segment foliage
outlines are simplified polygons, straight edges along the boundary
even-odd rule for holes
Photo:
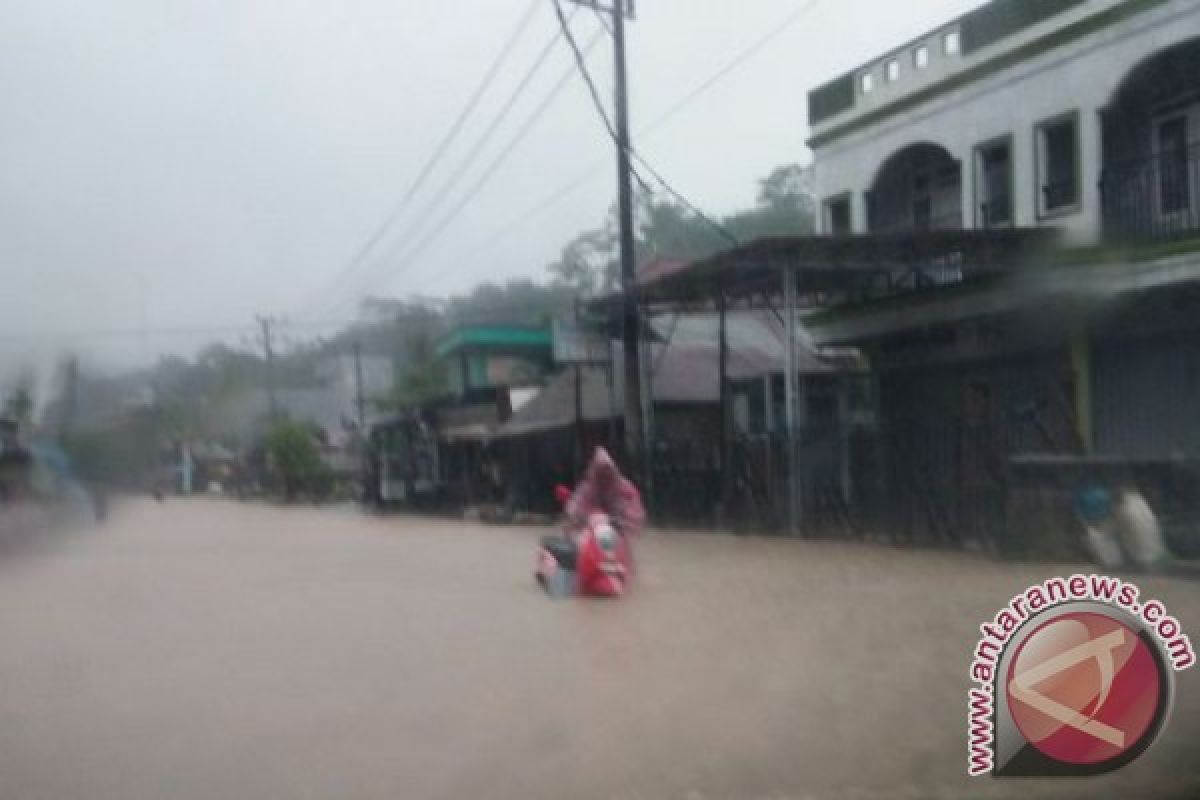
[[[615,207],[598,228],[581,232],[565,244],[557,260],[548,266],[548,283],[524,279],[482,284],[469,292],[448,298],[413,297],[406,299],[371,298],[363,302],[358,320],[330,337],[297,343],[286,341],[287,327],[282,325],[271,373],[277,389],[317,387],[319,363],[328,357],[348,355],[356,346],[366,356],[390,357],[397,378],[387,397],[371,399],[384,410],[419,405],[443,395],[447,384],[445,369],[435,356],[436,342],[457,325],[497,323],[543,325],[556,316],[570,311],[577,297],[611,291],[619,285],[617,224]],[[86,411],[92,426],[137,439],[139,452],[173,441],[203,439],[233,443],[268,424],[265,415],[248,422],[246,412],[265,396],[267,365],[258,343],[247,340],[240,348],[218,343],[207,347],[193,359],[166,356],[150,369],[113,378],[78,374],[59,381],[60,397],[50,399],[44,418],[49,429],[74,429]],[[742,242],[763,236],[812,233],[815,212],[810,169],[794,164],[778,167],[759,183],[755,208],[709,221],[669,195],[644,192],[637,197],[635,244],[639,264],[659,259],[697,260],[731,246],[729,235]],[[153,410],[153,428],[128,433],[123,416],[131,404]],[[33,404],[30,394],[5,397],[8,412],[26,412]],[[112,455],[100,460],[117,463],[125,458]],[[100,448],[110,453],[122,449],[114,445]],[[73,397],[86,398],[77,409]]]
[[[812,193],[812,169],[796,164],[779,166],[760,182],[756,207],[720,219],[706,218],[671,196],[642,193],[638,198],[636,210],[636,257],[639,264],[661,259],[690,261],[707,257],[730,247],[734,241],[743,242],[767,236],[812,234],[815,230],[816,203]],[[580,233],[564,247],[558,259],[546,268],[555,284],[583,294],[611,291],[618,286],[619,264],[619,246],[616,233],[616,210],[611,208],[604,224],[599,228]]]
[[[558,260],[547,266],[555,285],[587,295],[616,289],[618,277],[617,261],[615,255],[618,246],[611,213],[609,223],[601,229],[582,232],[565,245]]]
[[[19,422],[26,422],[30,419],[33,408],[33,399],[32,390],[27,386],[22,385],[14,389],[5,401],[3,407],[3,415]]]
[[[372,298],[363,309],[391,331],[389,346],[396,370],[396,382],[393,390],[387,397],[374,399],[376,406],[382,410],[398,410],[422,405],[445,395],[448,385],[447,366],[436,357],[437,341],[456,326],[486,324],[545,325],[555,316],[571,308],[575,294],[570,288],[561,285],[549,286],[520,278],[502,284],[483,283],[469,293],[440,300],[426,298],[419,301]]]
[[[526,279],[516,279],[503,284],[485,283],[477,286],[468,294],[450,298],[445,307],[445,322],[449,326],[496,323],[523,325],[540,325],[548,323],[553,317],[570,309],[574,298],[574,293],[561,286],[549,286]]]
[[[321,459],[316,435],[310,426],[286,420],[275,424],[267,438],[266,447],[273,468],[280,481],[285,498],[291,502],[303,493],[316,497],[324,497],[332,485],[333,477],[328,467]]]
[[[432,333],[420,330],[408,342],[407,360],[404,370],[399,373],[393,395],[386,404],[387,409],[396,410],[422,405],[445,395],[448,385],[445,364],[436,357],[436,346]]]

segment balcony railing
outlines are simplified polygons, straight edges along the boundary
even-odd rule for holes
[[[943,230],[959,230],[963,228],[961,210],[954,209],[937,216],[933,216],[919,213],[913,214],[890,215],[886,218],[871,221],[869,228],[871,233],[883,234],[925,232]]]
[[[1042,187],[1043,199],[1043,213],[1050,214],[1073,207],[1078,203],[1079,197],[1077,181],[1073,179],[1062,181],[1050,182]]]
[[[1130,241],[1157,241],[1200,236],[1200,142],[1188,146],[1146,158],[1112,163],[1105,166],[1100,185],[1105,235],[1108,239]]]
[[[987,202],[980,203],[980,217],[981,227],[989,229],[1008,227],[1012,225],[1013,219],[1013,207],[1011,195],[1003,194],[997,194],[990,197]]]

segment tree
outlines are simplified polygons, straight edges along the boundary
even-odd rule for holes
[[[745,242],[768,236],[812,234],[815,230],[815,202],[812,192],[812,168],[790,164],[778,167],[760,181],[756,207],[721,218],[706,218],[668,194],[639,193],[636,211],[636,255],[639,264],[661,259],[695,261],[727,249],[736,242]],[[619,265],[614,213],[611,209],[603,227],[580,233],[565,246],[560,257],[547,268],[554,282],[584,294],[616,290],[619,285]]]
[[[450,298],[446,305],[444,322],[448,326],[491,324],[524,325],[544,325],[555,316],[571,308],[575,292],[561,285],[545,285],[526,279],[515,279],[502,284],[486,283],[479,285],[468,294]]]
[[[799,216],[811,215],[814,211],[813,176],[811,167],[805,167],[799,164],[789,164],[775,168],[760,184],[758,199],[759,207],[793,210]]]
[[[792,163],[777,168],[761,181],[756,209],[732,215],[724,223],[739,240],[746,241],[769,236],[806,235],[814,233],[816,228],[816,202],[812,192],[813,185],[811,168]]]
[[[291,502],[304,490],[320,497],[326,492],[332,483],[332,477],[329,469],[321,459],[314,431],[309,426],[286,420],[275,424],[267,438],[266,448],[273,467],[281,481],[285,498]]]
[[[600,228],[582,232],[565,245],[558,260],[547,266],[555,285],[569,289],[578,294],[590,295],[615,289],[618,284],[619,266],[617,255],[617,237],[611,225]]]
[[[663,258],[688,261],[704,258],[731,246],[731,240],[718,228],[720,221],[706,219],[670,196],[663,198],[650,197],[643,200],[637,242],[637,249],[639,264]]]
[[[403,372],[399,373],[393,395],[385,404],[396,410],[419,406],[442,396],[446,393],[448,385],[445,364],[437,358],[434,337],[428,332],[417,332],[408,342],[407,365]]]
[[[26,425],[31,419],[34,404],[32,391],[29,386],[21,385],[14,389],[4,403],[3,415]]]

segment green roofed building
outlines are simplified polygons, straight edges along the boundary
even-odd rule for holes
[[[454,330],[439,343],[435,354],[448,364],[449,381],[452,394],[458,399],[479,398],[502,391],[540,385],[552,366],[552,337],[550,328],[500,325],[460,327]]]

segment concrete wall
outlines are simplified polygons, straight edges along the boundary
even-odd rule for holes
[[[882,164],[891,156],[913,144],[926,142],[939,145],[962,164],[963,227],[979,227],[974,153],[978,145],[1001,137],[1012,136],[1014,223],[1019,226],[1052,225],[1063,228],[1073,244],[1096,242],[1100,232],[1101,113],[1133,68],[1160,50],[1200,36],[1200,5],[1193,0],[1171,0],[1158,7],[937,96],[926,103],[814,147],[816,192],[821,200],[849,192],[853,199],[853,223],[855,232],[866,232],[866,197]],[[1078,113],[1080,126],[1081,202],[1077,210],[1048,219],[1039,219],[1035,132],[1039,123],[1066,113]],[[957,63],[943,58],[909,83],[904,78],[889,86],[879,71],[871,98],[813,130],[816,139],[840,126],[930,84],[1026,44],[1076,20],[1121,3],[1110,0],[1096,0],[979,51]]]

